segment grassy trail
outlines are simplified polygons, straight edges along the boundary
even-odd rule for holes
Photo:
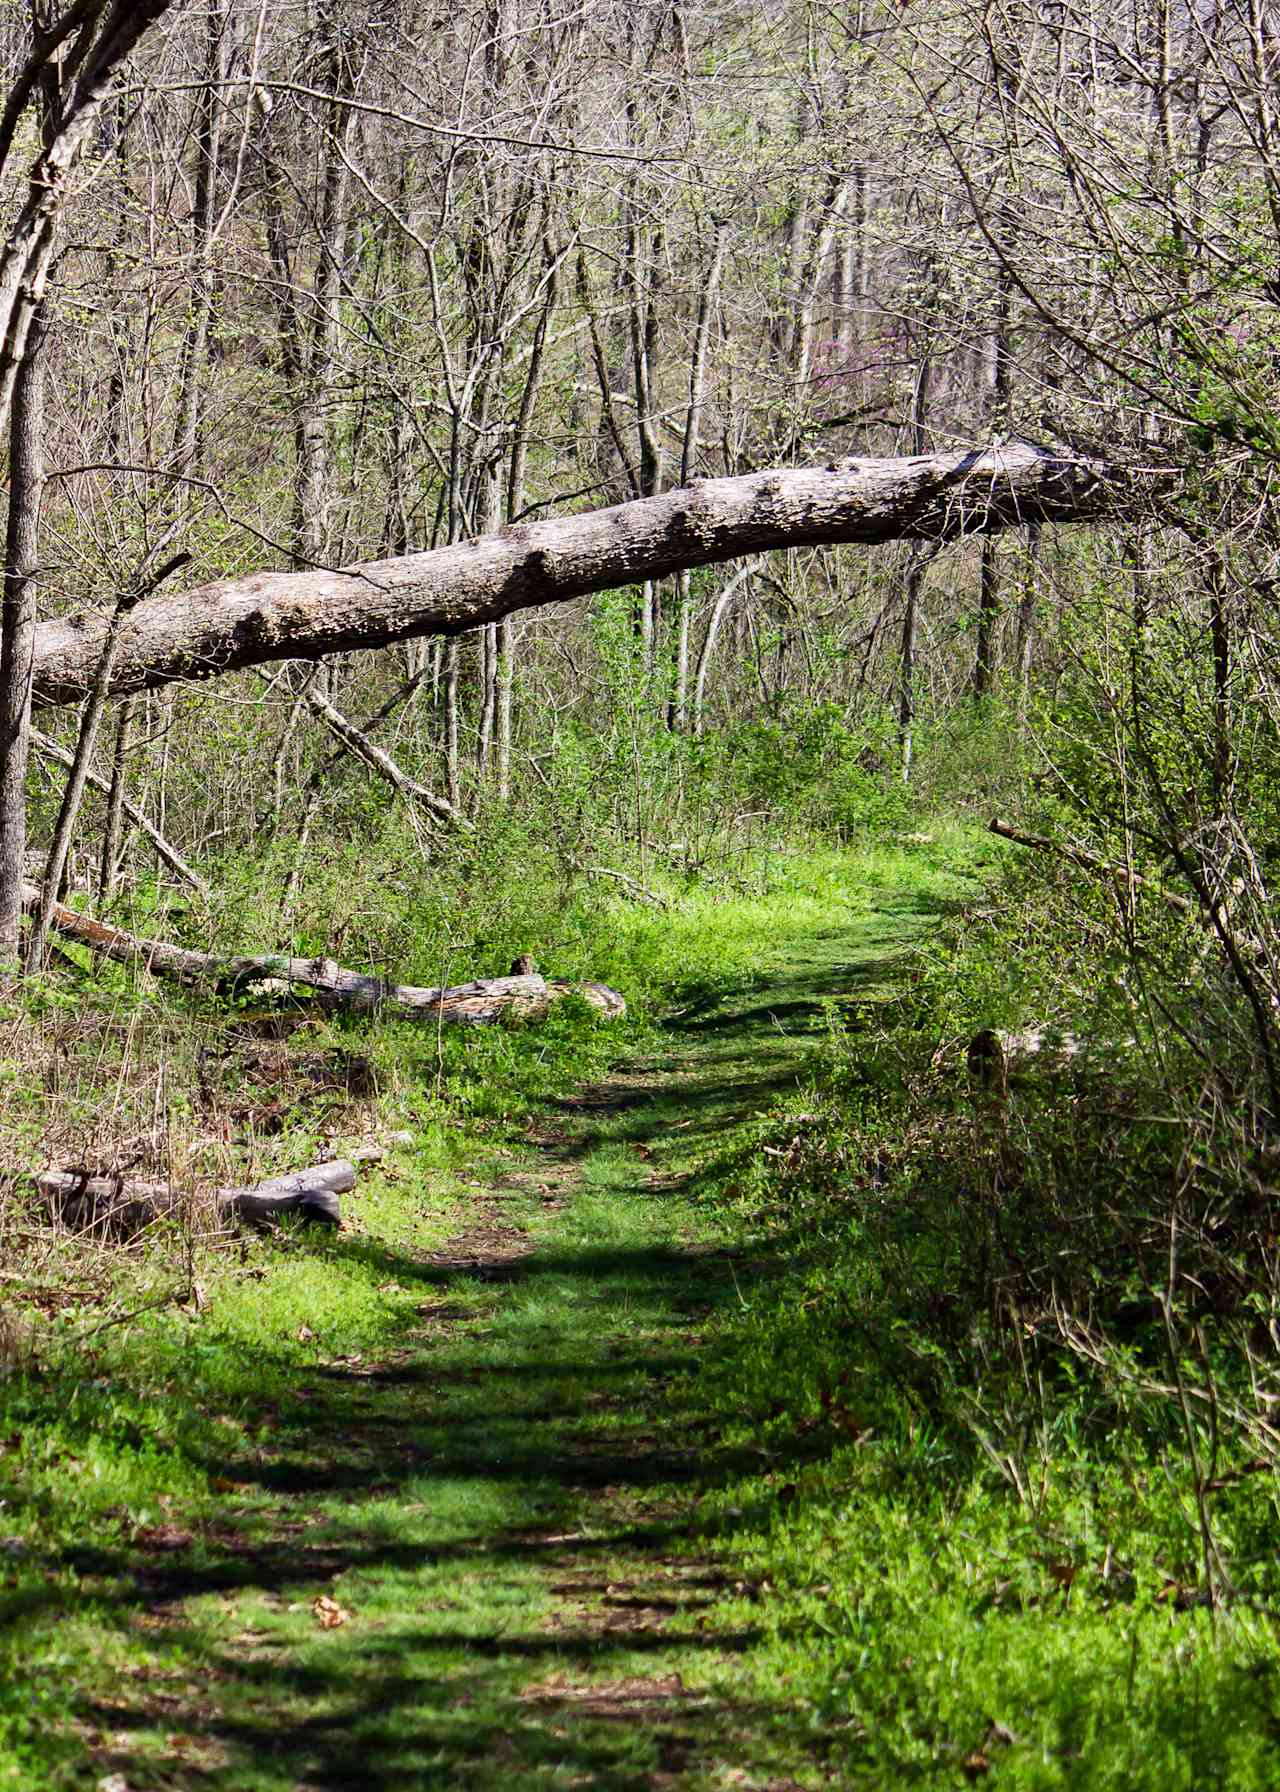
[[[924,919],[914,896],[901,906],[782,947],[770,982],[672,1022],[663,1053],[563,1102],[543,1120],[532,1159],[477,1195],[467,1230],[438,1252],[385,1254],[385,1290],[413,1316],[395,1349],[332,1361],[274,1385],[269,1405],[240,1416],[237,1449],[219,1468],[220,1506],[190,1529],[179,1504],[129,1553],[85,1547],[74,1572],[111,1620],[102,1626],[98,1670],[78,1703],[75,1746],[26,1784],[242,1789],[564,1786],[804,1786],[828,1783],[804,1703],[751,1672],[763,1589],[737,1580],[698,1517],[699,1501],[761,1467],[758,1455],[724,1446],[715,1417],[699,1407],[695,1374],[708,1324],[770,1270],[746,1241],[722,1233],[681,1194],[686,1171],[713,1150],[719,1133],[797,1082],[824,1001],[866,991]]]

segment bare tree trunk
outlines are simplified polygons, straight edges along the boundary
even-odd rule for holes
[[[1233,735],[1231,693],[1233,651],[1227,572],[1221,554],[1212,549],[1209,556],[1208,583],[1210,637],[1213,670],[1212,784],[1215,812],[1221,815],[1225,810],[1231,782],[1232,747]]]
[[[497,700],[497,623],[487,623],[478,635],[481,676],[481,710],[477,729],[475,761],[478,778],[482,783],[489,771]]]
[[[495,740],[497,791],[500,802],[509,801],[511,791],[511,763],[515,643],[514,626],[510,617],[504,617],[497,626],[496,650],[497,662],[497,703],[495,725]]]
[[[40,365],[44,290],[72,173],[114,89],[120,69],[150,25],[168,9],[169,0],[142,0],[138,5],[108,7],[103,0],[68,6],[58,20],[37,0],[31,7],[33,48],[11,87],[0,123],[0,172],[9,160],[25,109],[35,96],[41,109],[40,151],[29,174],[24,203],[0,251],[0,430],[9,435],[10,489],[0,641],[0,980],[17,975],[20,941],[18,876],[25,851],[25,787],[28,753],[39,504],[43,481],[43,375]]]
[[[927,561],[926,556],[918,550],[911,554],[905,581],[905,593],[900,652],[898,724],[901,778],[904,784],[909,784],[913,767],[914,733],[916,714],[916,657],[918,601]]]
[[[690,372],[689,395],[681,457],[681,484],[685,486],[694,475],[701,446],[701,421],[705,398],[709,340],[727,243],[727,227],[717,222],[711,261],[701,291]],[[684,728],[687,718],[691,609],[690,572],[683,568],[677,577],[673,694],[667,722],[676,731]]]
[[[462,803],[459,728],[459,643],[455,640],[449,640],[445,654],[444,699],[445,721],[446,771],[449,804],[456,810],[461,810]]]
[[[509,524],[522,514],[526,501],[525,486],[528,451],[534,408],[543,373],[548,332],[558,297],[557,262],[553,261],[553,246],[549,239],[544,240],[544,262],[548,268],[545,299],[535,331],[512,444],[506,491],[506,517]],[[510,799],[515,653],[515,633],[511,619],[505,616],[499,623],[496,644],[497,707],[495,721],[495,744],[498,798],[504,803]]]
[[[900,659],[898,721],[901,778],[904,784],[911,782],[916,714],[916,643],[919,595],[930,556],[926,551],[912,552],[906,573]],[[933,372],[932,349],[926,344],[917,372],[912,401],[912,428],[913,448],[916,454],[924,453],[929,398]]]
[[[1040,529],[1033,525],[1027,530],[1027,548],[1021,597],[1018,604],[1016,645],[1018,719],[1020,724],[1025,721],[1031,690],[1031,679],[1036,637],[1038,588],[1040,571]]]
[[[10,982],[19,969],[23,874],[26,845],[26,781],[29,758],[33,659],[36,631],[35,606],[38,569],[38,521],[44,481],[43,317],[37,319],[28,340],[26,359],[14,389],[9,432],[9,497],[0,657],[0,981]]]
[[[723,620],[735,595],[750,576],[750,566],[739,569],[725,585],[717,597],[707,624],[695,671],[693,703],[693,727],[695,735],[701,736],[703,728],[706,682],[712,656]]]
[[[0,170],[8,161],[23,113],[33,94],[52,80],[56,87],[60,62],[75,71],[59,101],[56,122],[43,133],[42,149],[30,173],[25,202],[0,250],[0,423],[6,426],[15,386],[25,359],[31,325],[41,305],[71,175],[92,135],[105,104],[114,92],[119,72],[151,25],[167,11],[172,0],[141,0],[135,5],[107,5],[105,0],[85,0],[84,4],[69,6],[58,21],[45,23],[42,8],[36,12],[33,51],[13,85],[0,122]]]
[[[1000,580],[994,539],[987,538],[982,542],[979,603],[973,687],[974,700],[980,704],[994,688],[1000,599]],[[1002,261],[996,271],[996,318],[990,341],[989,420],[994,431],[1006,426],[1010,386],[1010,348],[1009,337],[1012,291],[1011,274]]]
[[[683,569],[676,577],[675,624],[673,647],[673,674],[672,697],[668,712],[668,727],[677,731],[683,730],[687,721],[691,614],[692,606],[690,573]]]
[[[817,306],[822,284],[822,274],[830,256],[837,231],[846,210],[852,189],[852,177],[833,175],[829,181],[822,208],[822,222],[811,242],[802,280],[797,309],[794,371],[798,416],[803,414],[807,397],[806,389],[812,373],[814,333],[817,320]]]
[[[119,709],[114,740],[110,781],[105,814],[98,884],[99,903],[108,903],[117,886],[123,852],[126,772],[128,741],[134,710],[134,698],[126,698]]]
[[[229,71],[229,10],[226,4],[209,0],[205,20],[205,54],[204,85],[196,100],[196,148],[192,232],[192,291],[189,316],[179,360],[177,415],[174,428],[173,461],[176,471],[189,473],[196,463],[207,390],[206,371],[214,303],[211,266],[217,210],[217,183],[225,100],[223,86]]]
[[[127,617],[146,592],[140,589],[119,597],[103,638],[99,666],[81,718],[80,729],[49,852],[41,900],[32,924],[27,953],[28,969],[38,971],[43,967],[46,943],[53,909],[60,899],[71,840],[87,781],[100,722],[110,692],[112,676]],[[161,569],[148,590],[190,561],[190,555],[182,552]]]
[[[659,426],[657,388],[658,325],[656,303],[661,230],[649,232],[641,221],[639,199],[629,192],[625,206],[626,229],[622,276],[625,283],[637,446],[638,484],[641,496],[658,495],[664,484],[665,452]],[[647,577],[640,582],[640,611],[637,630],[645,673],[651,680],[656,668],[661,618],[657,581]],[[635,106],[629,103],[628,116],[634,128]]]

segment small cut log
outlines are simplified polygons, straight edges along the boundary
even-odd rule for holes
[[[54,1216],[79,1229],[132,1233],[157,1220],[173,1215],[183,1195],[169,1184],[127,1180],[117,1175],[100,1175],[81,1170],[45,1170],[33,1178]],[[288,1213],[336,1227],[341,1223],[339,1196],[355,1187],[356,1167],[350,1160],[338,1159],[298,1172],[281,1175],[248,1187],[225,1187],[214,1190],[211,1200],[219,1213],[263,1224]]]
[[[976,1084],[989,1089],[1005,1089],[1011,1078],[1032,1068],[1052,1074],[1066,1068],[1080,1056],[1084,1046],[1075,1036],[1043,1028],[1035,1028],[1015,1033],[987,1028],[975,1034],[968,1047],[967,1060],[970,1077]]]

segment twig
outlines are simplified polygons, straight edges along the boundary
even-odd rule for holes
[[[606,877],[618,881],[635,894],[640,899],[646,901],[664,911],[669,911],[672,905],[669,900],[628,875],[603,866],[583,865],[578,868],[586,874]]]

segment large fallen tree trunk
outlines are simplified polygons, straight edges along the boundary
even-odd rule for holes
[[[542,606],[771,549],[846,543],[873,545],[896,540],[941,541],[1035,523],[1079,521],[1112,511],[1172,477],[1161,471],[1119,468],[1020,441],[984,450],[892,459],[855,458],[815,469],[787,469],[692,483],[663,494],[596,511],[509,527],[501,533],[435,550],[343,569],[256,574],[141,603],[127,624],[110,687],[117,694],[286,659],[312,658],[437,634],[454,634],[532,606]],[[34,702],[46,706],[78,701],[92,684],[107,623],[103,617],[76,616],[46,623],[36,632]]]
[[[120,1177],[77,1170],[46,1170],[32,1178],[56,1218],[79,1229],[135,1233],[147,1225],[173,1214],[183,1201],[182,1193],[166,1184],[126,1180]],[[289,1213],[336,1227],[341,1223],[339,1196],[355,1187],[356,1169],[352,1162],[339,1158],[303,1171],[278,1176],[248,1187],[224,1187],[213,1190],[212,1201],[216,1212],[262,1223]]]
[[[252,990],[268,993],[306,990],[325,1007],[379,1014],[384,1017],[438,1023],[488,1024],[507,1016],[536,1019],[556,1001],[575,993],[610,1020],[626,1014],[625,1000],[615,991],[599,983],[574,984],[548,979],[535,972],[479,980],[450,987],[423,987],[401,984],[342,967],[332,960],[276,954],[221,956],[161,941],[148,940],[103,923],[60,904],[54,904],[51,924],[57,933],[115,961],[140,965],[150,972],[231,995]],[[36,885],[23,884],[23,906],[36,906],[41,896]]]

